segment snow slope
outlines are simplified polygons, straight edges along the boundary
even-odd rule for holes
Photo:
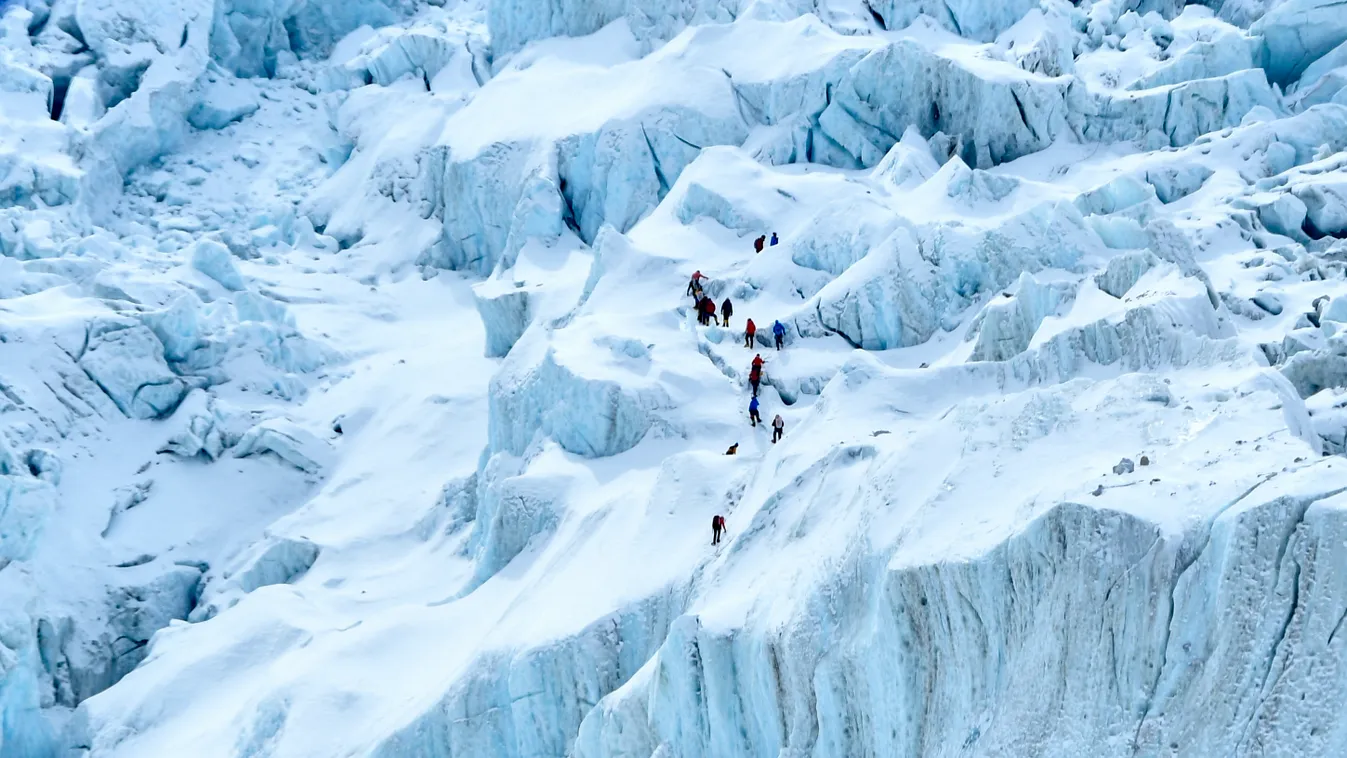
[[[0,10],[0,484],[0,758],[638,756],[1340,755],[1347,751],[1347,634],[1347,19],[1336,0],[929,2],[922,0],[358,0],[354,2],[11,0]],[[734,302],[731,324],[698,325],[686,286],[697,270],[710,297]],[[763,356],[762,417],[786,422],[781,443],[747,420],[750,360]],[[710,546],[709,518],[727,517],[727,540]]]

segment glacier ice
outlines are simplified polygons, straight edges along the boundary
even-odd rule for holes
[[[1340,562],[1347,343],[1344,44],[1327,0],[1016,2],[896,0],[215,1],[27,0],[0,20],[0,404],[0,751],[99,758],[206,753],[539,756],[1334,754],[1344,745]],[[749,359],[768,359],[759,400],[787,423],[780,442],[744,419]],[[695,325],[683,288],[699,269],[708,295],[734,301],[734,327]],[[706,520],[728,515],[728,540],[710,547]],[[790,339],[779,353],[765,334],[779,318]]]
[[[198,101],[187,114],[187,120],[194,127],[200,129],[220,129],[257,111],[260,106],[258,93],[255,87],[245,80],[232,80],[207,76],[198,95]]]
[[[1216,518],[1209,543],[1198,534],[1170,535],[1128,514],[1103,512],[1070,502],[1055,507],[995,551],[953,564],[926,567],[898,559],[877,571],[882,580],[869,593],[842,574],[834,579],[834,606],[815,610],[828,627],[845,623],[847,614],[878,602],[884,609],[864,634],[832,655],[810,627],[791,624],[768,638],[749,638],[691,616],[676,623],[649,671],[600,706],[581,728],[580,756],[654,754],[670,749],[751,754],[813,743],[821,755],[928,753],[953,744],[995,752],[1047,733],[1066,745],[1083,719],[1112,751],[1185,743],[1201,753],[1231,750],[1244,739],[1243,719],[1270,719],[1278,699],[1292,695],[1326,637],[1312,635],[1333,625],[1332,592],[1308,594],[1304,570],[1335,570],[1309,556],[1341,530],[1340,496],[1326,484],[1317,494],[1295,496],[1276,486]],[[1299,748],[1314,751],[1337,741],[1328,711],[1313,709],[1318,727],[1295,739]],[[1242,628],[1261,658],[1222,644],[1210,618],[1216,613]],[[1125,644],[1108,657],[1072,656],[1075,637],[1089,651],[1100,628]],[[1077,675],[1048,684],[1052,702],[1089,703],[1062,710],[1044,704],[1042,667],[1069,666]],[[1125,576],[1082,585],[1060,569],[1082,561],[1101,567],[1101,576]],[[1184,707],[1217,707],[1222,718],[1180,723],[1169,715]],[[1070,619],[1089,618],[1088,625],[1064,624],[1034,609],[1066,606]],[[937,649],[971,660],[953,670],[930,663]],[[871,663],[886,650],[893,670],[905,672],[902,678],[883,677]],[[1221,681],[1252,682],[1243,698],[1230,698]],[[986,634],[994,638],[985,649],[961,644],[963,634]],[[1009,700],[1029,720],[992,718]],[[1114,661],[1124,661],[1129,684],[1115,689]],[[1286,666],[1290,679],[1269,677],[1263,660]],[[1228,562],[1231,555],[1246,555],[1255,568],[1236,570]],[[997,662],[1001,651],[1019,652],[1024,663]],[[890,728],[857,730],[845,726],[863,720]],[[1047,634],[1061,643],[1042,647],[1031,640]],[[904,711],[925,714],[910,722],[890,716]],[[1270,618],[1261,611],[1265,601],[1283,611]],[[1272,690],[1269,701],[1261,698],[1259,682]],[[1123,721],[1116,732],[1103,725]]]
[[[636,39],[649,43],[668,39],[688,24],[694,22],[724,22],[732,20],[738,13],[742,4],[736,0],[680,0],[670,3],[645,0],[563,0],[549,5],[541,11],[527,0],[504,0],[488,5],[487,24],[498,56],[513,53],[530,41],[557,36],[584,36],[598,31],[609,23],[625,18]],[[793,2],[798,7],[806,3]]]
[[[1214,175],[1214,170],[1204,165],[1195,162],[1186,164],[1172,165],[1146,170],[1145,179],[1154,189],[1159,200],[1166,204],[1175,202],[1194,193],[1204,185],[1206,181]]]
[[[246,284],[233,261],[232,254],[224,244],[212,240],[204,239],[194,244],[190,259],[194,267],[226,289],[233,291],[241,291],[246,289]]]
[[[1060,308],[1074,297],[1074,286],[1062,283],[1045,283],[1026,273],[1017,280],[1013,294],[1007,293],[1008,297],[994,298],[978,315],[971,329],[976,328],[976,340],[969,360],[1005,361],[1026,350],[1044,319],[1057,313]]]
[[[291,421],[278,418],[264,421],[246,432],[233,448],[233,455],[239,458],[267,453],[272,454],[285,463],[309,474],[320,473],[329,461],[331,453],[327,443]]]
[[[80,616],[55,615],[42,618],[37,627],[37,641],[57,703],[71,708],[111,686],[137,666],[147,653],[146,646],[153,634],[174,619],[185,619],[194,603],[201,572],[192,566],[148,564],[122,569],[124,576],[118,586],[112,587],[101,605]]]
[[[89,324],[86,346],[78,359],[79,365],[103,389],[122,412],[132,418],[161,418],[171,413],[186,393],[187,387],[184,381],[169,370],[164,358],[163,346],[150,329],[129,319],[107,318]]]
[[[314,565],[322,551],[319,547],[305,538],[270,536],[240,558],[236,567],[217,576],[207,576],[199,601],[190,610],[190,615],[184,617],[193,622],[205,621],[236,605],[243,596],[262,587],[288,583],[300,577]]]
[[[6,564],[28,557],[42,528],[55,510],[56,496],[54,488],[49,481],[21,475],[0,475],[0,564]]]
[[[497,573],[537,540],[555,530],[561,518],[569,482],[566,478],[530,476],[502,476],[489,464],[487,470],[495,475],[478,498],[478,505],[474,520],[474,532],[467,549],[473,551],[476,568],[474,584],[479,584]]]
[[[798,265],[837,276],[842,275],[873,248],[892,234],[900,222],[891,209],[874,200],[858,201],[848,199],[834,201],[818,211],[799,232],[791,250],[791,258]]]
[[[184,458],[200,456],[213,460],[221,456],[227,440],[223,429],[224,425],[217,411],[212,396],[200,389],[193,389],[184,399],[172,417],[172,421],[177,427],[159,449],[162,452],[169,452]]]
[[[387,26],[398,20],[411,4],[402,0],[360,0],[336,5],[312,2],[253,2],[229,0],[210,4],[213,9],[209,42],[211,56],[230,72],[243,77],[269,76],[276,74],[287,54],[302,56],[324,55],[348,34],[364,26]]]
[[[1288,0],[1272,8],[1249,29],[1261,37],[1262,64],[1273,82],[1285,84],[1294,81],[1314,62],[1347,40],[1347,21],[1335,0]]]
[[[1305,203],[1294,194],[1283,193],[1274,200],[1259,207],[1259,219],[1269,231],[1294,238],[1303,236],[1302,228],[1307,217],[1308,209]]]
[[[914,127],[909,127],[874,168],[874,175],[897,188],[905,188],[913,184],[919,184],[929,179],[939,171],[940,167],[931,152],[929,145]]]
[[[960,36],[981,41],[989,41],[1019,21],[1038,4],[1026,0],[1014,0],[1004,3],[989,4],[975,0],[954,0],[950,2],[927,0],[878,0],[869,4],[870,9],[877,15],[881,24],[888,29],[900,29],[909,25],[920,15],[925,14]]]
[[[1347,179],[1338,174],[1328,174],[1301,184],[1294,191],[1295,195],[1305,206],[1308,223],[1320,235],[1341,236],[1347,234]]]
[[[1105,270],[1096,276],[1094,281],[1100,290],[1120,300],[1132,289],[1145,273],[1159,263],[1154,254],[1144,250],[1133,250],[1111,258]]]
[[[614,380],[586,376],[581,369],[565,364],[565,358],[547,348],[540,357],[536,348],[527,351],[515,350],[508,358],[509,363],[492,382],[489,434],[492,449],[522,455],[540,432],[553,438],[564,450],[586,456],[610,456],[634,447],[651,429],[664,427],[658,411],[672,407],[672,402],[661,387],[626,386]]]
[[[533,321],[530,291],[498,285],[491,289],[479,289],[475,291],[475,302],[487,331],[486,354],[491,357],[500,357],[506,355]]]
[[[1050,268],[1073,269],[1081,256],[1100,247],[1097,236],[1090,232],[1076,208],[1064,203],[1036,207],[987,230],[936,224],[920,231],[918,241],[901,229],[820,291],[811,307],[814,312],[796,323],[802,334],[839,333],[855,346],[879,350],[918,344],[930,338],[953,313],[966,307],[974,297],[1013,282],[1021,273]]]

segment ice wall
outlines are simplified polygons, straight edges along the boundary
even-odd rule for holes
[[[649,0],[559,0],[540,7],[526,0],[505,0],[488,5],[488,25],[497,57],[513,53],[530,41],[559,36],[584,36],[597,31],[605,25],[620,19],[626,20],[637,39],[650,43],[666,40],[690,23],[727,22],[738,16],[745,4],[739,0],[675,0],[671,2],[653,2]],[[798,13],[804,13],[809,4],[796,0],[791,4],[802,7]]]
[[[574,736],[592,707],[635,675],[660,644],[687,601],[687,588],[675,587],[646,599],[634,602],[621,611],[598,621],[578,634],[530,650],[481,659],[473,664],[472,673],[445,695],[443,701],[382,742],[370,753],[378,758],[404,758],[408,756],[490,755],[567,755]]]
[[[647,674],[601,704],[582,726],[576,755],[763,755],[786,750],[833,756],[1029,751],[1045,755],[1100,754],[1226,754],[1284,748],[1312,754],[1330,752],[1345,739],[1331,709],[1307,708],[1294,726],[1278,718],[1281,704],[1309,685],[1329,698],[1342,698],[1347,681],[1334,653],[1342,594],[1328,580],[1342,569],[1320,551],[1344,530],[1340,476],[1336,487],[1316,494],[1291,495],[1273,485],[1252,491],[1213,521],[1186,534],[1167,534],[1141,519],[1070,503],[1058,505],[993,552],[957,563],[913,564],[900,558],[860,560],[819,589],[833,599],[821,617],[768,631],[734,631],[708,627],[692,615],[678,621]],[[1072,672],[1068,677],[1043,677],[1052,669]],[[829,628],[858,630],[829,638]]]

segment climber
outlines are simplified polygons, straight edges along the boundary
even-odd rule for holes
[[[720,324],[719,320],[716,314],[716,306],[713,300],[707,297],[702,300],[705,317],[703,323],[705,324],[709,324],[710,320],[715,319],[718,326]]]
[[[687,289],[687,294],[692,295],[697,291],[701,289],[700,281],[703,277],[702,273],[697,269],[692,276]]]
[[[745,347],[751,349],[753,341],[755,337],[756,327],[752,319],[748,319],[746,324],[745,337]]]
[[[754,244],[755,253],[761,253],[764,247],[764,243],[766,238],[765,235],[755,239]]]
[[[754,368],[749,375],[749,380],[752,390],[752,396],[756,398],[759,393],[759,387],[761,380],[761,372],[760,368]]]
[[[720,543],[722,532],[728,531],[723,516],[719,515],[715,515],[712,520],[713,538],[712,545],[716,545]]]
[[[759,353],[755,355],[755,357],[752,362],[752,366],[751,373],[756,373],[761,371],[764,361]]]
[[[785,327],[779,320],[775,321],[772,329],[775,339],[776,350],[781,350],[783,345],[783,340],[785,332]]]
[[[725,455],[737,455],[738,443],[734,443],[726,451]]]
[[[731,300],[727,297],[723,302],[721,306],[722,326],[728,327],[733,311]]]
[[[772,438],[772,443],[774,444],[783,437],[784,421],[778,413],[774,418],[772,422],[773,433]]]
[[[749,413],[752,426],[756,427],[761,421],[761,418],[759,412],[759,402],[756,396],[750,400],[749,409]]]
[[[773,231],[769,244],[771,246],[776,246],[779,242],[777,234]]]
[[[706,303],[708,302],[708,298],[702,297],[697,302],[696,306],[698,321],[700,324],[704,326],[709,324],[709,319],[707,313]]]

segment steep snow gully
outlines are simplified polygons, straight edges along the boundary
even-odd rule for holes
[[[1336,0],[481,0],[3,0],[0,16],[0,758],[237,758],[1069,756],[1340,756],[1347,748],[1347,175],[1347,6]],[[707,297],[734,304],[729,324],[700,325],[687,284],[697,270]],[[784,418],[784,440],[748,420],[750,362],[760,354],[762,418]],[[730,531],[712,547],[709,520],[719,513]]]

